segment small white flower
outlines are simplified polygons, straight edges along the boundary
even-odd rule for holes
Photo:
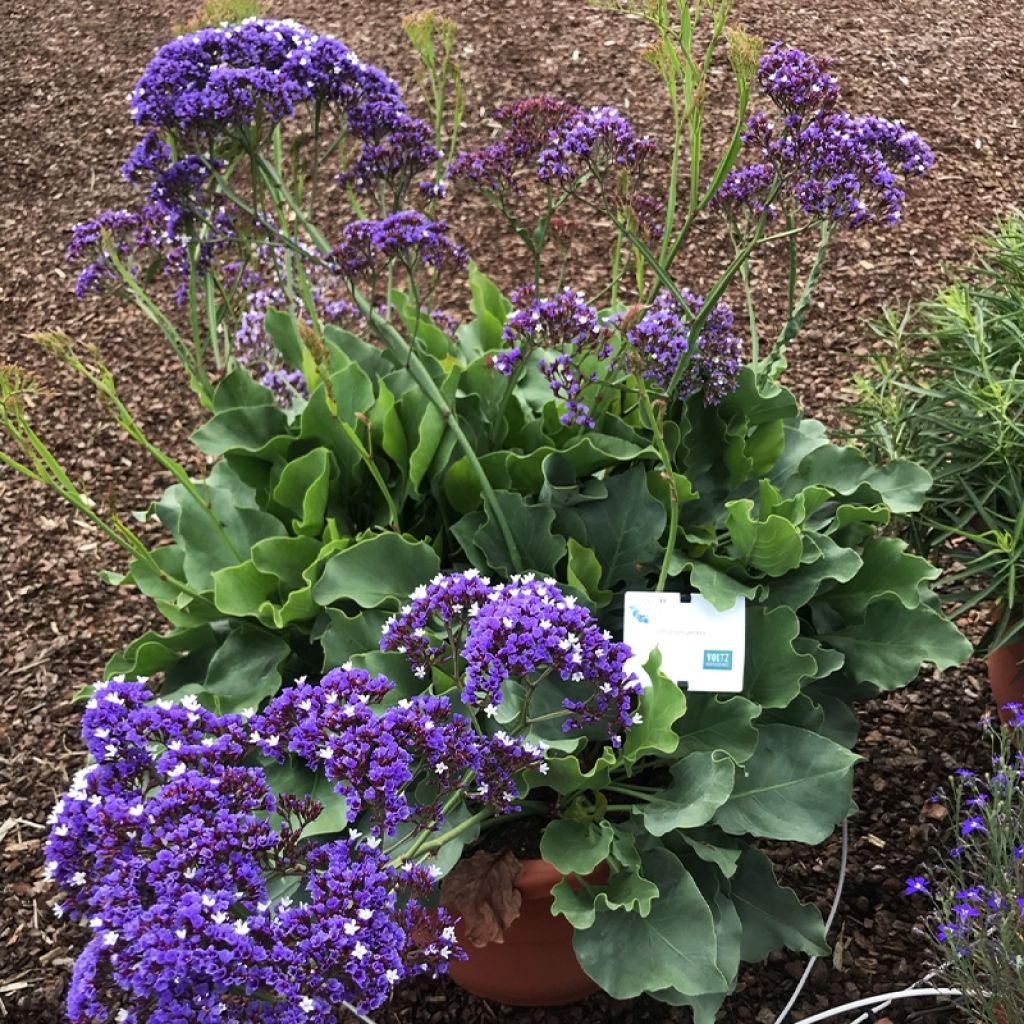
[[[368,949],[362,943],[357,941],[353,949],[353,955],[357,960],[361,960],[366,956]]]
[[[349,936],[353,936],[360,930],[360,926],[357,922],[349,920],[344,923],[343,928],[344,933]]]
[[[245,719],[249,719],[255,716],[257,710],[253,707],[245,707],[241,712],[241,716]]]
[[[214,907],[216,904],[216,898],[210,894],[204,893],[201,898],[201,903],[203,907],[210,908]]]
[[[400,972],[395,969],[388,969],[385,973],[385,978],[388,983],[393,986],[399,982],[401,978]]]
[[[64,909],[61,903],[55,903],[52,908],[53,913],[56,918],[61,919],[64,915]]]
[[[328,760],[334,757],[334,753],[333,749],[330,745],[326,745],[318,751],[318,756],[323,759]]]
[[[181,704],[186,710],[193,711],[198,710],[200,706],[197,698],[195,694],[187,694],[181,699]]]
[[[308,996],[304,996],[299,1003],[299,1008],[305,1013],[309,1013],[315,1009],[316,1005],[313,999]]]
[[[108,931],[103,935],[103,944],[108,947],[115,945],[118,939],[118,935],[116,932]]]
[[[371,920],[374,915],[373,910],[368,908],[361,908],[357,911],[357,915],[363,922]]]
[[[435,764],[434,769],[436,774],[440,775],[445,773],[448,769],[448,765],[444,761],[440,761]]]
[[[227,911],[219,911],[211,915],[212,922],[219,925],[225,923],[228,917]]]
[[[185,928],[181,928],[175,931],[176,937],[180,940],[184,940],[187,936],[187,931]]]
[[[451,925],[442,930],[441,937],[447,941],[452,942],[456,941],[455,929]]]
[[[83,872],[76,872],[71,879],[71,885],[77,887],[81,887],[85,885],[87,880],[86,876]]]
[[[484,713],[487,717],[492,718],[496,716],[498,708],[493,702],[489,702],[484,708]]]
[[[184,762],[180,762],[167,772],[169,778],[176,778],[186,773],[187,768]]]
[[[640,712],[636,712],[631,716],[633,725],[637,725],[642,724],[643,720],[642,714]]]
[[[241,936],[249,935],[250,929],[248,923],[243,920],[237,920],[233,926],[236,933]]]

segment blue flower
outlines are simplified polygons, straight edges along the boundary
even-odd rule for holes
[[[987,829],[981,817],[977,816],[966,818],[961,826],[961,835],[968,836],[975,832],[980,832],[987,833]]]
[[[905,885],[905,895],[923,894],[930,895],[929,882],[927,878],[923,876],[915,876],[907,879]]]

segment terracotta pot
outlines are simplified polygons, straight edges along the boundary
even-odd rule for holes
[[[1024,637],[1019,637],[1012,642],[991,652],[988,657],[987,662],[990,685],[997,705],[1000,720],[1005,724],[1011,719],[1013,713],[1005,710],[1005,705],[1011,703],[1024,703]]]
[[[512,1006],[559,1006],[577,1001],[598,991],[598,985],[584,973],[577,960],[572,945],[573,929],[564,917],[551,915],[551,888],[566,876],[543,859],[530,859],[522,862],[522,871],[515,885],[522,895],[521,913],[505,933],[504,941],[479,947],[462,943],[470,959],[450,963],[449,975],[459,986],[475,995]],[[587,880],[598,882],[607,879],[607,865],[601,865]]]

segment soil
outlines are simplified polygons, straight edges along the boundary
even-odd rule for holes
[[[116,170],[134,140],[124,97],[151,54],[192,11],[167,0],[3,0],[0,32],[6,67],[1,82],[0,163],[7,177],[0,201],[0,362],[20,362],[39,373],[53,393],[34,411],[37,428],[98,502],[110,500],[124,512],[147,505],[168,481],[121,437],[83,385],[24,337],[29,331],[60,328],[101,346],[131,407],[152,437],[187,461],[196,459],[186,439],[200,419],[174,362],[150,326],[131,311],[76,298],[62,255],[70,224],[127,199]],[[901,305],[940,284],[944,266],[968,257],[978,233],[1021,197],[1024,161],[1020,84],[1024,63],[1019,5],[1009,0],[737,0],[735,19],[753,32],[833,55],[851,108],[903,118],[931,142],[940,160],[928,183],[914,190],[902,228],[849,233],[834,248],[819,297],[792,355],[788,381],[811,411],[832,423],[872,345],[865,324],[885,303]],[[0,469],[0,630],[0,1016],[18,1024],[57,1024],[80,933],[57,923],[48,909],[53,894],[40,875],[46,813],[83,761],[73,693],[98,677],[107,656],[159,619],[143,598],[99,582],[100,569],[124,567],[123,555],[46,491]],[[940,675],[926,672],[913,688],[866,705],[846,884],[833,935],[837,949],[830,961],[818,961],[794,1017],[913,982],[927,970],[927,946],[914,932],[915,910],[901,897],[901,880],[927,860],[933,824],[921,809],[951,768],[983,760],[978,719],[987,698],[979,665]],[[642,24],[570,0],[447,0],[436,5],[460,23],[469,132],[485,138],[487,113],[498,103],[541,90],[626,108],[646,129],[658,130],[655,81],[638,59],[650,40]],[[601,996],[561,1010],[507,1010],[464,995],[444,981],[412,988],[376,1017],[381,1024],[683,1021],[688,1015],[646,1000],[618,1003]],[[410,68],[398,16],[420,7],[423,0],[297,0],[271,9],[337,35],[407,85]],[[747,967],[721,1019],[771,1023],[803,969],[803,958],[781,953],[765,965]],[[772,853],[786,882],[827,909],[840,865],[838,838],[817,848],[774,846]],[[503,286],[514,285],[522,264],[490,221],[454,218],[465,242]],[[950,1019],[925,1002],[899,1004],[887,1012],[893,1021]],[[698,290],[708,269],[697,256],[690,285]],[[579,252],[580,281],[593,253]]]

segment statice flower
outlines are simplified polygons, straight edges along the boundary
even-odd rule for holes
[[[611,343],[612,325],[601,318],[597,310],[586,302],[583,293],[567,288],[551,299],[538,299],[534,287],[528,286],[512,292],[513,307],[503,331],[503,340],[512,347],[492,356],[492,366],[503,374],[511,374],[523,358],[537,350],[553,352],[540,360],[539,365],[555,397],[564,401],[566,409],[561,418],[563,423],[595,426],[589,407],[581,398],[584,388],[599,381],[599,375],[593,367],[595,361],[608,360],[614,351]]]
[[[380,643],[381,650],[402,653],[418,678],[425,679],[432,665],[457,656],[469,618],[494,593],[490,581],[473,568],[461,573],[440,574],[413,592],[408,603],[386,621]]]
[[[833,106],[839,97],[838,80],[827,71],[832,62],[826,57],[809,55],[780,41],[775,43],[759,60],[757,80],[763,92],[785,113],[802,115]]]
[[[417,175],[433,166],[444,155],[433,143],[433,131],[422,121],[402,114],[392,129],[377,141],[368,141],[352,164],[337,179],[344,188],[350,186],[363,195],[376,196],[383,182],[396,194],[403,195]]]
[[[84,262],[86,266],[80,271],[76,286],[76,296],[82,298],[91,291],[100,291],[104,284],[113,284],[120,280],[104,249],[104,236],[108,237],[119,259],[129,264],[129,269],[137,273],[139,268],[131,263],[136,254],[156,246],[159,232],[152,210],[132,211],[122,209],[105,211],[95,218],[75,225],[66,252],[68,262]]]
[[[593,107],[568,119],[550,132],[548,146],[538,155],[539,177],[544,181],[558,181],[564,185],[577,182],[587,173],[601,178],[610,171],[627,170],[638,171],[656,147],[647,136],[639,137],[631,123],[612,107]]]
[[[449,168],[449,177],[457,183],[464,182],[475,187],[506,198],[521,191],[525,180],[536,179],[538,170],[537,162],[540,154],[550,146],[552,132],[557,133],[566,122],[581,115],[583,111],[575,105],[547,95],[520,100],[499,108],[493,116],[505,131],[496,141],[478,150],[460,153]]]
[[[636,704],[642,684],[624,666],[631,653],[626,645],[613,641],[610,633],[599,628],[588,609],[578,605],[574,597],[563,594],[554,582],[527,575],[514,577],[510,584],[497,588],[472,618],[462,653],[465,664],[463,700],[471,705],[488,708],[500,704],[504,697],[503,688],[511,680],[531,691],[554,673],[570,691],[560,704],[566,713],[562,728],[569,733],[594,722],[604,724],[614,747],[620,745],[623,733],[636,721]]]
[[[809,216],[855,228],[880,220],[892,226],[900,221],[905,195],[904,180],[925,174],[934,164],[934,155],[918,134],[897,122],[874,116],[855,116],[837,107],[838,83],[828,71],[829,61],[777,43],[760,59],[758,79],[763,91],[785,114],[780,124],[773,124],[762,112],[752,115],[741,138],[756,157],[754,165],[735,169],[727,176],[714,200],[715,206],[729,213],[775,214],[774,200],[788,201]]]
[[[518,795],[514,776],[543,762],[543,751],[533,747],[511,749],[479,734],[470,719],[455,712],[447,696],[421,695],[378,711],[377,707],[394,688],[384,676],[371,677],[365,670],[345,667],[330,672],[317,684],[299,684],[275,699],[253,722],[257,743],[266,755],[283,759],[288,752],[301,757],[311,769],[323,771],[346,801],[348,818],[353,824],[366,812],[365,828],[374,836],[393,835],[400,825],[410,822],[421,828],[433,828],[444,820],[440,795],[434,803],[413,797],[413,783],[424,779],[441,794],[457,791],[470,776],[486,787],[480,799],[504,812]]]
[[[67,1006],[72,1024],[111,1020],[167,1024],[203,1024],[215,1020],[333,1024],[352,1002],[366,1011],[382,1004],[402,978],[443,969],[447,961],[460,956],[449,915],[426,905],[435,877],[425,866],[393,864],[376,844],[352,836],[316,844],[305,840],[302,833],[323,811],[312,798],[273,794],[265,770],[252,762],[253,745],[275,748],[269,736],[253,734],[243,715],[213,715],[192,698],[154,703],[144,684],[116,680],[97,686],[83,717],[83,736],[95,762],[79,773],[54,809],[46,852],[47,870],[64,891],[61,912],[86,926],[93,935],[75,968]],[[268,888],[271,877],[303,886],[301,903],[284,896],[292,886]],[[502,767],[514,759],[504,753]]]
[[[410,269],[423,264],[435,272],[464,269],[468,261],[465,251],[449,238],[446,221],[432,221],[417,211],[406,210],[391,215],[381,220],[368,220],[349,223],[342,229],[342,240],[331,253],[330,260],[338,272],[347,278],[371,277],[383,272],[389,263],[398,260]]]
[[[681,294],[691,308],[683,309],[671,294],[664,292],[659,294],[642,318],[626,332],[626,340],[630,347],[630,356],[638,361],[645,378],[662,390],[668,387],[680,363],[689,350],[690,323],[703,307],[704,299],[684,289]],[[734,391],[741,366],[740,359],[741,340],[734,332],[734,314],[721,300],[709,313],[696,340],[696,344],[680,378],[679,394],[682,398],[700,392],[706,405],[718,404],[726,395]]]

